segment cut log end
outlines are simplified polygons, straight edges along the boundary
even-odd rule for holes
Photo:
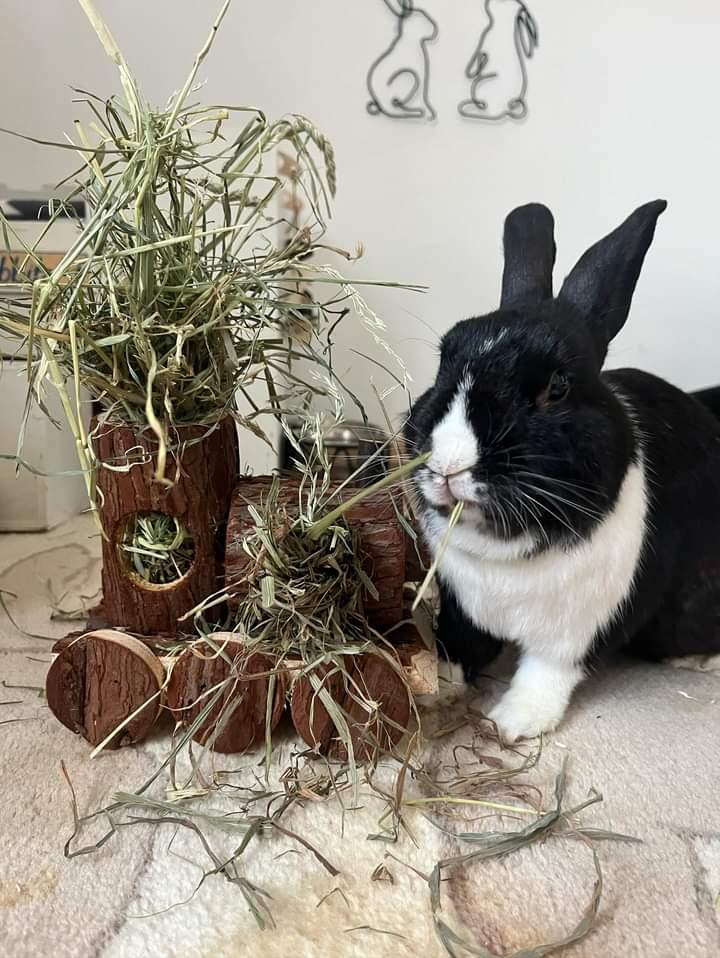
[[[226,754],[242,752],[265,739],[270,676],[275,664],[271,658],[258,652],[247,654],[244,645],[234,636],[218,633],[213,636],[214,644],[223,648],[224,655],[220,655],[207,643],[200,642],[183,652],[173,664],[167,692],[168,705],[177,721],[189,727],[216,696],[220,696],[192,738],[200,744],[209,744],[214,751]],[[271,730],[275,730],[283,712],[288,682],[286,672],[277,672],[274,677],[275,684],[270,723]]]
[[[393,666],[378,655],[370,654],[346,659],[346,675],[325,665],[315,671],[315,678],[343,711],[350,733],[355,759],[362,761],[372,758],[375,754],[389,751],[401,739],[409,724],[411,707],[408,687]],[[291,712],[294,725],[301,738],[312,748],[335,759],[347,759],[347,749],[337,728],[308,675],[300,673],[293,683],[291,697]],[[374,703],[376,708],[368,708],[369,703]]]
[[[109,740],[107,748],[115,748],[141,741],[148,733],[157,719],[160,709],[160,692],[164,679],[164,669],[158,658],[138,639],[110,630],[102,630],[83,635],[64,648],[51,665],[47,675],[46,688],[48,706],[59,721],[73,732],[83,736],[92,746],[97,746],[118,730]]]

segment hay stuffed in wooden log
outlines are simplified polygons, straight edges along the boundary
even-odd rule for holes
[[[391,493],[384,489],[369,495],[350,509],[345,518],[350,529],[356,537],[357,547],[362,557],[365,575],[372,583],[372,589],[364,588],[362,597],[364,612],[371,625],[381,631],[398,624],[403,617],[403,587],[405,579],[407,536],[400,523]],[[225,565],[226,588],[234,595],[230,602],[235,609],[244,590],[243,581],[253,563],[244,546],[245,540],[255,530],[256,521],[251,509],[262,512],[271,490],[272,477],[242,479],[235,490],[228,520]],[[277,504],[291,522],[298,517],[300,497],[300,482],[293,478],[283,478],[277,493]],[[347,500],[359,490],[347,487],[331,502],[338,504]],[[329,498],[335,489],[332,485],[328,491]]]
[[[242,483],[231,511],[226,589],[221,597],[230,603],[234,630],[254,649],[275,658],[279,666],[298,672],[293,693],[293,716],[297,727],[307,742],[320,751],[366,756],[391,747],[404,733],[412,708],[412,696],[404,666],[376,624],[378,620],[391,626],[400,622],[405,614],[403,598],[406,536],[385,486],[396,482],[418,464],[414,461],[401,467],[374,487],[333,498],[331,486],[274,479]],[[317,682],[327,681],[318,695]],[[368,546],[368,538],[375,546],[374,554]],[[376,560],[382,570],[378,581]]]

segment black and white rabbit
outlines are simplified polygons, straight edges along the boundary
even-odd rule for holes
[[[424,536],[435,553],[448,529],[450,511],[458,500],[465,504],[437,570],[442,601],[437,636],[450,661],[461,664],[465,680],[472,681],[508,641],[520,649],[519,665],[510,686],[491,714],[505,740],[534,736],[557,727],[591,657],[603,646],[622,646],[651,659],[720,653],[720,423],[702,403],[657,377],[632,368],[601,372],[608,345],[625,323],[640,270],[665,202],[655,201],[639,208],[617,229],[586,251],[553,298],[554,226],[550,211],[537,203],[513,210],[505,222],[501,309],[460,323],[444,335],[437,381],[415,404],[405,432],[415,450],[431,450],[431,458],[415,477]]]

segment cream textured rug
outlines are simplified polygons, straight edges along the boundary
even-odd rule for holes
[[[0,588],[18,598],[5,598],[21,633],[0,613],[0,854],[0,954],[10,956],[219,958],[241,956],[445,956],[433,930],[426,876],[437,860],[470,850],[427,820],[425,810],[412,809],[408,817],[417,845],[405,835],[391,846],[366,838],[376,830],[382,804],[363,793],[358,808],[341,815],[336,799],[293,809],[284,824],[315,841],[340,874],[333,878],[302,845],[278,834],[252,842],[241,861],[243,874],[271,894],[275,929],[260,931],[237,887],[214,875],[191,897],[202,874],[198,837],[166,826],[135,825],[114,836],[98,853],[65,861],[62,846],[73,830],[68,789],[58,764],[63,759],[76,790],[81,811],[93,810],[116,789],[132,790],[151,775],[168,746],[161,733],[150,743],[88,760],[89,748],[53,720],[37,691],[7,686],[43,687],[50,642],[27,635],[61,635],[68,623],[49,622],[50,607],[74,608],[96,588],[98,544],[86,519],[48,534],[0,537]],[[560,731],[548,741],[539,767],[527,779],[543,788],[545,808],[551,806],[551,785],[564,757],[568,757],[568,801],[581,802],[593,786],[602,792],[605,801],[584,813],[583,822],[637,836],[643,844],[602,843],[599,847],[605,885],[595,931],[562,953],[575,958],[701,958],[720,955],[720,674],[622,663],[602,670],[585,683]],[[443,917],[467,938],[499,955],[561,937],[575,925],[589,900],[595,878],[589,849],[574,839],[554,837],[504,858],[457,869],[442,886]],[[438,766],[457,758],[472,732],[466,727],[430,743],[427,761]],[[219,853],[238,844],[230,829],[225,837],[212,836]],[[282,767],[294,743],[288,732],[282,742]],[[224,763],[251,769],[258,755]],[[380,864],[386,865],[385,882],[371,879]],[[227,801],[206,800],[217,808],[229,809]],[[432,720],[452,721],[448,712]],[[478,821],[466,829],[488,827]]]

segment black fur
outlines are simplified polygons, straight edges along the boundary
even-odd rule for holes
[[[696,399],[655,376],[633,369],[608,372],[606,378],[620,388],[630,401],[643,431],[643,455],[648,468],[650,504],[648,533],[632,598],[605,641],[615,645],[629,644],[632,651],[651,659],[696,654],[720,652],[720,421]]]
[[[592,331],[604,360],[608,344],[620,330],[626,321],[634,291],[647,250],[652,242],[658,217],[667,207],[666,201],[658,200],[638,208],[617,229],[586,251],[564,282],[559,295],[559,300],[575,305]]]
[[[438,634],[439,654],[453,662],[462,663],[465,680],[471,682],[477,679],[482,673],[483,669],[497,657],[503,646],[502,641],[490,635],[487,631],[476,628],[464,614],[451,590],[440,580],[440,595],[441,603],[437,630]]]
[[[665,203],[661,200],[638,209],[619,228],[587,251],[564,283],[558,298],[552,298],[552,269],[555,252],[550,212],[535,204],[515,210],[506,220],[502,310],[459,323],[443,337],[437,382],[415,403],[405,432],[415,451],[430,449],[432,428],[444,417],[462,381],[469,380],[469,417],[483,453],[472,477],[488,487],[483,513],[495,537],[508,540],[529,529],[539,550],[553,546],[572,549],[612,510],[628,467],[642,455],[648,487],[649,507],[646,537],[632,590],[611,627],[596,637],[595,647],[624,645],[649,658],[720,652],[720,421],[711,410],[720,410],[720,398],[712,392],[693,398],[660,379],[634,369],[600,373],[609,342],[625,322],[640,269]],[[498,653],[501,637],[487,635],[468,621],[446,584],[441,581],[439,640],[451,659],[462,663],[470,680]],[[570,385],[566,396],[549,391],[555,373]],[[433,509],[417,484],[422,508]]]
[[[501,307],[508,308],[541,303],[552,296],[552,272],[555,260],[554,223],[552,215],[547,208],[539,204],[531,204],[514,210],[507,218],[504,233],[504,257],[505,261],[501,297]]]
[[[715,386],[695,391],[691,395],[712,412],[715,417],[720,418],[720,386]]]

